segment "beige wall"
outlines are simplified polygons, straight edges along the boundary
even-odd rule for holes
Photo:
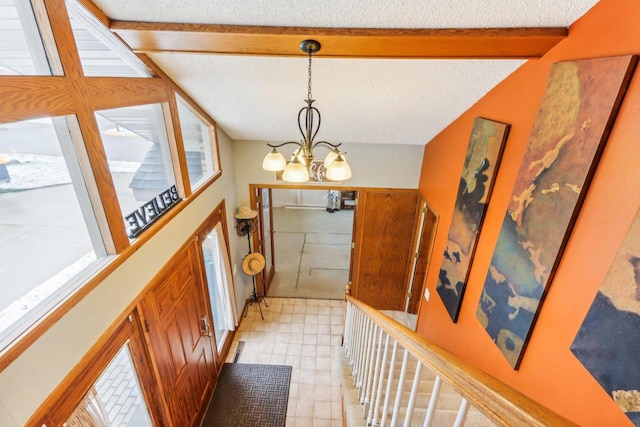
[[[237,204],[233,155],[233,145],[225,133],[219,132],[219,139],[223,176],[217,181],[92,291],[0,374],[0,427],[22,426],[45,399],[81,359],[98,339],[185,241],[205,219],[223,198],[226,202],[232,264],[240,263],[244,250],[244,239],[236,237],[233,227],[234,223],[233,213]],[[239,313],[245,302],[245,281],[240,271],[235,277]]]
[[[347,153],[347,158],[352,170],[352,178],[344,182],[343,186],[399,188],[417,188],[422,164],[424,146],[393,144],[344,144],[340,147]],[[274,173],[263,170],[261,166],[264,157],[268,151],[267,143],[256,141],[236,141],[234,144],[239,204],[249,204],[249,184],[275,184]],[[285,156],[291,153],[290,147],[283,147],[281,151]],[[320,148],[320,160],[324,159],[327,151]],[[311,188],[315,184],[306,184]]]

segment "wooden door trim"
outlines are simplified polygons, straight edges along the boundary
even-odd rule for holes
[[[126,318],[105,332],[72,370],[47,398],[26,423],[27,426],[60,425],[65,422],[117,353],[129,341],[132,359],[139,378],[139,384],[152,420],[155,426],[167,426],[171,425],[165,413],[160,391],[152,369],[151,359],[144,341],[141,323],[137,310],[133,310]]]
[[[420,252],[427,252],[428,254],[426,261],[426,265],[424,266],[425,274],[423,279],[419,286],[419,294],[417,297],[417,304],[415,309],[415,313],[411,312],[411,306],[414,298],[412,294],[412,301],[410,301],[409,312],[413,314],[417,314],[419,313],[423,300],[422,294],[423,295],[426,284],[426,275],[431,265],[433,258],[433,248],[437,231],[437,227],[439,220],[439,215],[428,201],[422,197],[422,201],[427,210],[426,215],[430,212],[433,214],[434,219],[433,226],[433,230],[429,239],[425,246],[429,249],[425,250],[421,246],[422,242],[419,243],[419,248]],[[412,290],[415,296],[416,284],[414,281]],[[425,216],[425,225],[428,220],[428,216]],[[423,236],[419,236],[421,241]],[[424,234],[424,230],[423,228],[422,234]],[[418,265],[416,267],[417,270]]]

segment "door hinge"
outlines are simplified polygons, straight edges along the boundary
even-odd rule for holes
[[[358,206],[358,203],[359,199],[357,198],[353,200],[355,201],[354,202],[355,206]]]
[[[355,249],[355,242],[352,242],[351,245],[351,249]]]
[[[145,319],[144,321],[146,332],[150,332],[150,326],[149,321]]]
[[[426,213],[428,209],[426,205],[424,207],[423,205],[422,212],[425,213]]]

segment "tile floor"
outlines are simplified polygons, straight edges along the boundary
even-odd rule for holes
[[[325,210],[273,208],[274,227],[275,265],[276,273],[268,292],[270,296],[279,297],[333,299],[342,300],[349,275],[350,246],[352,235],[353,210],[343,210],[331,213]]]
[[[238,342],[243,341],[244,345],[237,362],[288,365],[292,366],[292,372],[286,427],[308,427],[342,426],[342,414],[340,384],[338,363],[335,353],[335,346],[341,343],[344,321],[344,302],[340,300],[285,298],[267,298],[268,308],[263,304],[264,321],[260,317],[258,306],[254,303],[248,310],[247,317],[243,318],[236,334],[226,361],[230,364],[235,359]]]

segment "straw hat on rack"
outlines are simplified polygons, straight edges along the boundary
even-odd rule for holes
[[[252,219],[257,217],[258,213],[257,211],[253,210],[248,206],[242,206],[237,209],[235,216],[236,219]]]
[[[242,269],[245,274],[252,276],[259,274],[266,266],[266,261],[263,255],[259,253],[254,252],[247,255],[243,260],[242,265]]]

